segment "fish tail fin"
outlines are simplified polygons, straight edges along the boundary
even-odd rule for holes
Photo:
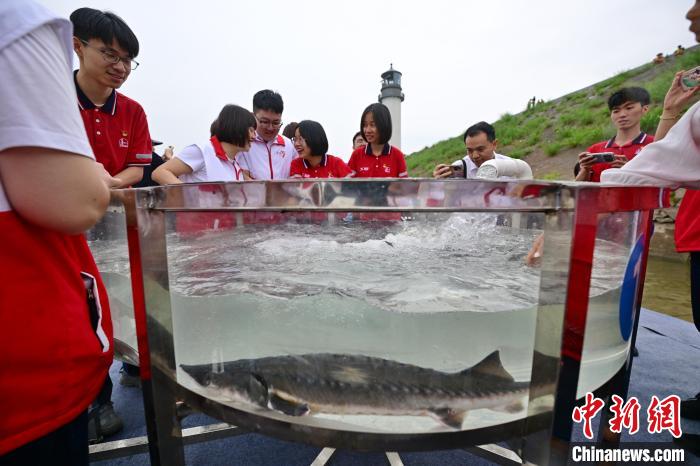
[[[452,428],[457,430],[461,430],[463,422],[467,415],[467,411],[459,411],[449,408],[442,408],[440,409],[435,409],[430,411],[431,415],[444,424]]]

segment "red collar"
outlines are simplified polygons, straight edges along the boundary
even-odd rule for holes
[[[271,142],[271,146],[275,144],[284,146],[285,145],[285,141],[283,137],[282,136],[278,134],[275,139]],[[254,140],[256,142],[262,143],[263,144],[267,144],[267,142],[262,139],[256,131],[256,136]]]
[[[215,151],[215,155],[221,160],[228,163],[232,164],[237,180],[240,178],[241,169],[239,168],[237,163],[233,160],[229,159],[225,152],[221,143],[216,136],[211,136],[210,141]]]
[[[216,156],[220,159],[224,161],[229,161],[229,159],[226,154],[220,142],[216,136],[211,136],[210,141],[214,149],[215,153]]]
[[[621,147],[619,148],[635,145],[639,145],[644,143],[647,137],[647,133],[641,132],[636,138],[629,142],[621,146],[615,143],[615,136],[609,140],[605,146],[606,148]]]

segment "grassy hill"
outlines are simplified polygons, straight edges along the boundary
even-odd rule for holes
[[[676,71],[700,65],[700,45],[686,50],[685,54],[679,57],[668,56],[663,64],[648,63],[557,99],[539,104],[534,108],[514,115],[506,113],[494,124],[499,142],[499,152],[517,158],[525,159],[532,166],[536,179],[573,179],[573,166],[577,159],[577,154],[596,142],[609,138],[616,133],[610,121],[607,99],[616,89],[629,86],[641,86],[648,90],[652,99],[650,110],[642,120],[642,130],[653,134],[659,121],[664,97]],[[465,150],[461,134],[411,154],[406,158],[410,176],[430,176],[435,165],[439,163],[449,163],[464,156]]]

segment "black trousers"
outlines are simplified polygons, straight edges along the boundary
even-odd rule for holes
[[[691,301],[694,323],[699,332],[700,330],[700,251],[690,253],[690,277],[691,297]]]
[[[110,376],[108,372],[104,383],[94,402],[95,405],[103,405],[107,404],[111,402],[111,397],[113,389],[113,385]]]
[[[88,415],[86,410],[74,420],[50,433],[0,457],[0,466],[87,466],[89,462],[88,429]]]

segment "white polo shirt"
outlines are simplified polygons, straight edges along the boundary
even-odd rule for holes
[[[217,138],[214,135],[210,140],[203,144],[194,144],[186,147],[175,157],[179,159],[192,169],[192,173],[182,175],[179,177],[184,183],[201,182],[232,181],[242,181],[243,179],[241,168],[236,161],[228,158]]]
[[[465,174],[466,174],[465,178],[470,179],[475,179],[477,172],[479,168],[471,159],[467,154],[462,160],[465,165],[466,171],[465,169]],[[500,154],[494,152],[494,159],[511,159],[510,157]],[[499,177],[499,179],[512,179],[509,177]],[[453,163],[459,162],[458,160]]]
[[[256,180],[276,180],[289,178],[291,161],[297,157],[297,153],[293,146],[291,140],[279,134],[273,141],[265,142],[256,132],[256,137],[252,143],[249,151],[240,153],[236,156],[236,160],[242,169],[249,171],[252,177]]]

